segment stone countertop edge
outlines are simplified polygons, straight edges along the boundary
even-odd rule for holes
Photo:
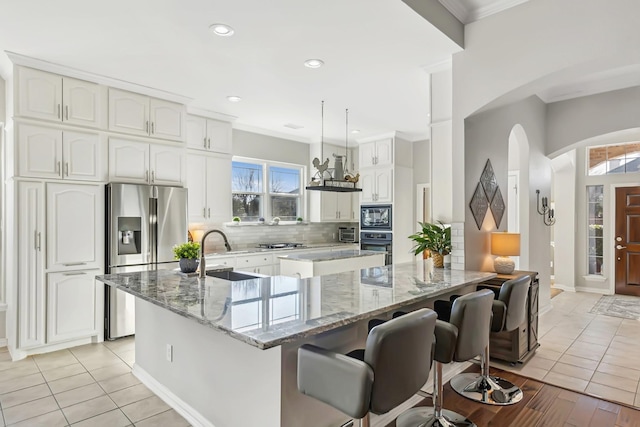
[[[285,259],[306,262],[315,262],[330,261],[338,259],[357,258],[379,255],[383,255],[387,252],[355,249],[343,249],[336,251],[328,251],[308,252],[300,254],[292,253],[294,254],[288,254],[276,255],[280,259]]]
[[[301,331],[289,333],[285,336],[268,339],[259,339],[246,332],[237,332],[222,324],[192,314],[178,307],[174,307],[158,299],[152,298],[135,290],[111,280],[112,276],[130,276],[136,273],[125,273],[114,275],[95,276],[97,280],[140,298],[157,306],[168,310],[176,314],[190,319],[253,346],[263,350],[317,335],[324,332],[344,327],[363,320],[367,320],[420,302],[429,300],[457,289],[470,285],[479,283],[495,277],[497,273],[485,272],[453,270],[464,274],[475,273],[478,277],[440,289],[433,290],[419,294],[413,294],[413,297],[362,313],[355,313],[343,311],[326,316],[327,323],[322,323],[322,317],[305,321],[305,325],[316,321],[321,324],[315,327]],[[440,285],[444,283],[433,282],[425,283],[414,277],[412,278],[421,285]],[[163,274],[177,274],[167,270],[157,270]],[[182,280],[197,281],[202,280],[194,277],[186,279],[182,276]],[[271,278],[267,277],[253,280],[266,280]],[[348,316],[336,319],[336,315]],[[292,280],[304,281],[309,279],[294,279]],[[210,277],[204,280],[212,280]]]
[[[302,250],[306,251],[316,249],[334,248],[342,246],[351,246],[359,243],[339,242],[333,242],[329,243],[313,243],[295,248],[260,248],[254,247],[244,248],[240,248],[227,252],[217,252],[204,254],[207,261],[222,257],[228,257],[249,255],[267,253],[284,253]]]

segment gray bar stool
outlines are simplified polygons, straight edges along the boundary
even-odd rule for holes
[[[460,374],[451,379],[450,385],[456,392],[468,398],[482,403],[494,405],[509,405],[521,402],[523,395],[521,389],[509,381],[502,378],[490,375],[489,341],[481,357],[481,374],[467,373]],[[519,327],[526,319],[527,310],[526,305],[530,280],[530,276],[522,276],[503,283],[500,289],[498,300],[493,300],[493,318],[491,328],[491,332],[513,331]]]
[[[449,323],[440,320],[436,321],[435,334],[436,338],[434,358],[436,362],[435,367],[433,401],[435,407],[421,407],[410,409],[399,416],[396,421],[397,427],[424,426],[448,426],[467,427],[476,426],[473,422],[462,415],[449,410],[443,409],[443,388],[442,365],[447,363],[466,361],[480,355],[488,345],[494,294],[491,290],[481,290],[458,297],[453,303]]]
[[[356,419],[360,419],[363,427],[369,427],[369,413],[383,414],[409,399],[427,382],[432,360],[432,346],[434,339],[434,330],[437,316],[435,312],[429,309],[421,309],[404,316],[389,321],[372,329],[368,336],[364,351],[356,351],[345,355],[308,344],[301,346],[298,351],[298,365],[297,378],[299,391],[331,406]]]

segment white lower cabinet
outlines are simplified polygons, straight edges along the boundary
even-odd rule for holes
[[[96,318],[97,288],[95,281],[95,275],[99,273],[98,269],[97,270],[75,271],[51,273],[47,273],[47,343],[54,343],[98,334],[98,326]]]

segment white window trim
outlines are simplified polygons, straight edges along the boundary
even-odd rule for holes
[[[266,214],[271,212],[271,196],[276,195],[300,199],[300,208],[299,217],[306,218],[307,214],[306,192],[304,188],[304,183],[307,182],[307,167],[304,165],[246,157],[236,156],[232,156],[232,162],[241,162],[257,164],[262,166],[263,176],[263,185],[262,192],[245,192],[243,193],[260,195],[262,198],[261,215],[267,223],[272,222],[273,216]],[[297,196],[269,192],[269,174],[268,172],[270,167],[278,167],[296,169],[300,169],[300,194]],[[295,219],[290,221],[280,221],[279,224],[297,224]],[[245,221],[249,224],[257,224],[259,221]]]
[[[602,262],[601,271],[607,271],[606,269],[607,265],[604,248],[604,239],[605,223],[606,219],[604,206],[605,208],[604,191],[604,185],[600,184],[588,184],[585,186],[586,202],[586,231],[586,259],[585,257],[586,264],[586,268],[587,276],[592,277],[604,277],[603,273],[598,274],[594,273],[589,273],[589,261],[591,257],[589,253],[589,227],[590,223],[589,212],[589,206],[591,203],[588,197],[588,187],[594,187],[601,186],[603,191],[603,199],[602,203],[603,213],[603,225],[602,223],[603,231],[602,239],[603,245]]]

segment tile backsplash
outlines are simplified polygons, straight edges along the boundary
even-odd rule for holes
[[[310,244],[334,242],[338,242],[338,228],[342,226],[357,226],[357,223],[307,223],[303,224],[279,225],[218,225],[210,227],[194,226],[189,228],[195,240],[205,231],[211,228],[216,228],[224,232],[234,250],[256,247],[260,243],[275,243],[288,242]],[[208,237],[205,246],[205,253],[226,251],[221,236],[214,234]]]

